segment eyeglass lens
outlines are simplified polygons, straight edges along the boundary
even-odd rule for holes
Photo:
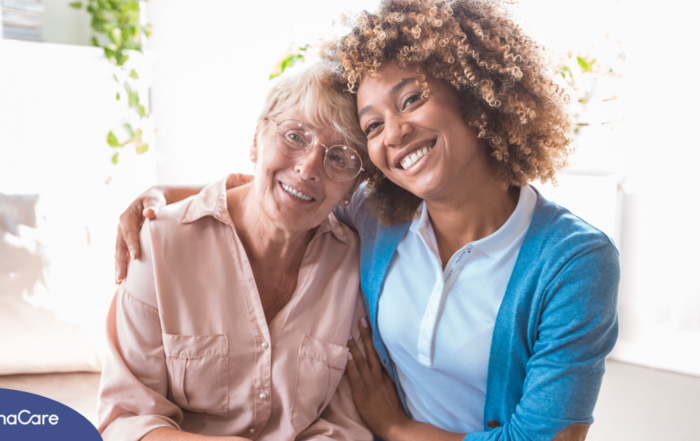
[[[287,156],[295,157],[304,155],[313,143],[313,132],[305,125],[299,121],[291,120],[286,120],[279,123],[276,132],[276,144],[281,153]],[[347,146],[341,145],[330,147],[326,152],[324,162],[324,167],[329,177],[334,180],[341,182],[352,179],[358,175],[362,168],[362,162],[358,153],[353,149]]]

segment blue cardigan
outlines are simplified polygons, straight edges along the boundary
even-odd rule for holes
[[[613,242],[603,233],[563,208],[545,199],[539,194],[531,223],[524,239],[496,319],[489,360],[484,413],[484,431],[467,434],[466,441],[489,440],[493,441],[550,440],[560,431],[572,424],[593,422],[592,414],[599,392],[605,368],[605,357],[613,348],[618,335],[617,296],[620,277],[619,254]],[[376,220],[364,203],[364,191],[361,187],[348,208],[336,210],[337,218],[357,230],[361,238],[361,284],[367,313],[371,320],[374,344],[381,360],[396,385],[406,410],[405,394],[398,380],[396,369],[377,330],[377,309],[387,269],[401,239],[410,226],[409,222],[386,227]]]

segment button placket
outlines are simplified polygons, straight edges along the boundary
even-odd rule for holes
[[[444,294],[444,285],[441,277],[438,277],[432,293],[431,293],[426,310],[421,325],[418,341],[418,346],[419,362],[427,366],[432,366],[432,357],[434,338],[434,331],[436,327],[437,317],[437,313]]]

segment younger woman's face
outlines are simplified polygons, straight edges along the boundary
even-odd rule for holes
[[[365,78],[358,88],[357,101],[361,126],[368,138],[368,151],[372,162],[393,182],[427,201],[439,201],[473,186],[473,180],[490,171],[488,153],[477,137],[478,130],[464,122],[455,90],[448,84],[428,76],[429,97],[422,99],[423,90],[416,82],[416,70],[410,67],[402,68],[391,63],[379,70],[380,76]]]

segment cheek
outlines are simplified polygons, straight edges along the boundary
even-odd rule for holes
[[[377,139],[368,142],[368,152],[369,158],[374,165],[378,168],[384,172],[388,168],[386,160],[386,150],[381,142]]]

